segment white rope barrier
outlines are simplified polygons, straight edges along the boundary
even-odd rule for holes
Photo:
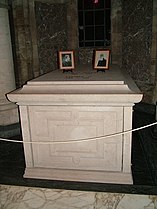
[[[66,141],[40,141],[42,142],[36,141],[23,141],[8,139],[0,138],[0,141],[11,142],[15,143],[32,144],[59,144],[76,143],[86,142],[105,139],[111,137],[122,135],[134,132],[140,130],[156,125],[157,125],[157,122],[155,122],[150,124],[149,124],[141,127],[129,130],[126,131],[113,134],[105,135],[94,137],[78,139]]]

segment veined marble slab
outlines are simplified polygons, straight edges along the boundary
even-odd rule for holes
[[[14,186],[0,185],[0,208],[7,209],[66,209],[157,209],[157,196],[153,195],[138,195],[130,194],[114,193],[94,192],[78,191],[58,189],[35,188],[33,187],[24,187]]]

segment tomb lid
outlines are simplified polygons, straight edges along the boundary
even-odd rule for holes
[[[90,66],[84,65],[80,65],[82,66],[79,66],[71,72],[72,71],[67,71],[63,72],[63,70],[58,69],[43,75],[32,80],[27,82],[28,85],[39,85],[52,84],[50,85],[57,84],[65,84],[63,85],[70,84],[96,84],[117,85],[123,85],[125,80],[123,75],[120,70],[118,66],[114,65],[111,65],[109,70],[102,71],[98,71],[94,69]]]

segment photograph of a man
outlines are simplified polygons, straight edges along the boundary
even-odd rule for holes
[[[99,59],[97,65],[98,66],[104,66],[105,68],[106,64],[106,60],[104,54],[100,54]]]
[[[95,51],[94,62],[94,69],[100,70],[104,70],[109,69],[109,63],[110,55],[109,57],[110,53],[110,50],[105,49],[103,50],[97,50]]]

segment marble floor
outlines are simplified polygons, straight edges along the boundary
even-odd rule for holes
[[[136,206],[130,208],[147,209],[157,208],[156,202],[157,194],[157,174],[156,176],[157,168],[157,159],[156,155],[157,139],[152,137],[153,129],[149,129],[142,131],[133,133],[132,164],[132,171],[134,183],[133,185],[108,184],[100,183],[76,182],[70,182],[34,179],[29,179],[23,178],[25,163],[22,143],[9,143],[0,141],[0,208],[40,208],[65,208],[69,209],[76,208],[93,208],[97,209],[102,208],[117,208],[122,209],[128,207],[129,209],[128,202]],[[139,106],[135,108],[134,115],[134,122],[133,120],[134,127],[139,127],[145,124],[153,122],[154,118],[154,114],[150,113],[151,107],[146,105]],[[15,139],[22,140],[20,135],[12,138]],[[137,201],[141,205],[138,207]],[[145,112],[148,108],[149,112]],[[147,148],[149,148],[149,152],[147,152]]]
[[[0,208],[3,209],[62,209],[127,209],[157,209],[157,196],[153,195],[138,195],[118,193],[93,192],[79,191],[69,190],[40,188],[30,187],[12,186],[4,185],[0,185]]]

